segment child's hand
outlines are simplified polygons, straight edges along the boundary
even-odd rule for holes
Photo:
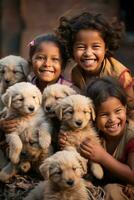
[[[58,138],[58,142],[61,150],[65,148],[64,147],[66,146],[67,137],[67,134],[64,132],[60,132]]]
[[[128,185],[124,187],[123,190],[124,193],[128,198],[133,199],[134,199],[134,195],[133,186],[129,185],[131,186]]]
[[[99,144],[97,144],[90,141],[92,140],[87,139],[83,141],[80,146],[80,154],[84,157],[91,160],[99,163],[99,161],[100,163],[102,159],[104,154],[105,154],[105,151],[103,147]]]
[[[5,133],[9,134],[15,131],[17,126],[19,125],[19,123],[20,119],[2,119],[4,120],[0,120],[0,127]]]

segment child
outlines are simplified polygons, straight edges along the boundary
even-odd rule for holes
[[[30,42],[29,47],[30,47],[29,52],[29,62],[32,68],[33,73],[34,71],[34,76],[32,77],[30,81],[34,84],[42,91],[43,91],[46,86],[51,84],[56,83],[66,84],[70,86],[72,85],[71,82],[70,82],[66,80],[61,76],[62,70],[65,67],[67,59],[67,54],[64,46],[57,37],[53,34],[47,34],[45,35],[41,35],[37,37],[32,41]]]
[[[81,144],[80,148],[80,152],[82,156],[90,160],[97,162],[103,166],[104,170],[104,176],[102,184],[106,192],[106,200],[115,200],[119,199],[123,200],[130,199],[134,199],[134,137],[134,126],[133,122],[130,123],[126,118],[126,98],[124,90],[118,82],[112,78],[108,77],[104,77],[102,78],[96,78],[91,82],[87,88],[87,96],[92,98],[95,106],[96,114],[96,125],[102,142],[102,146],[98,145],[94,145],[90,140],[86,140]]]
[[[57,33],[61,38],[66,45],[71,57],[75,60],[76,64],[72,70],[71,75],[71,79],[74,84],[78,87],[83,90],[86,88],[87,84],[92,77],[97,77],[111,76],[117,78],[122,85],[125,89],[127,94],[129,105],[129,110],[131,110],[130,116],[134,119],[134,113],[131,111],[134,107],[134,92],[133,88],[134,84],[134,80],[131,75],[129,69],[128,69],[112,56],[113,52],[119,47],[119,42],[121,38],[121,33],[122,27],[117,23],[109,24],[100,14],[96,15],[93,15],[87,12],[83,13],[70,19],[63,17],[60,19],[59,26],[57,29]]]

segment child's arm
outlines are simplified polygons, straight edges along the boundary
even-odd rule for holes
[[[99,163],[112,173],[122,180],[123,180],[130,184],[134,184],[134,152],[129,153],[128,157],[127,164],[124,164],[120,162],[113,157],[107,152],[104,149],[101,145],[94,144],[89,140],[87,140],[83,142],[80,147],[80,151],[81,155],[88,159],[92,159],[91,160]]]

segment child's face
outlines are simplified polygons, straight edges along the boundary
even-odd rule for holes
[[[39,80],[44,81],[42,82],[49,84],[47,83],[52,83],[56,81],[59,77],[61,73],[61,69],[62,61],[59,48],[57,47],[55,43],[51,42],[42,42],[39,49],[35,53],[32,58],[32,64],[35,75],[37,76]]]
[[[81,68],[82,68],[86,71],[91,74],[97,74],[100,68],[105,55],[106,50],[105,43],[103,39],[100,35],[98,31],[94,30],[86,29],[88,30],[82,30],[77,33],[76,38],[73,49],[73,55],[75,60]]]
[[[119,99],[118,99],[114,97],[110,97],[104,102],[103,102],[99,108],[97,115],[96,121],[97,123],[97,128],[103,132],[107,138],[112,138],[117,136],[117,137],[122,135],[125,126],[126,120],[126,107],[122,105],[122,104]]]

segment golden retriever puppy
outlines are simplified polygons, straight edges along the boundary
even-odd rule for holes
[[[8,142],[9,148],[9,158],[12,164],[15,165],[19,163],[20,159],[20,155],[22,151],[32,156],[33,153],[35,158],[40,156],[41,152],[48,154],[49,152],[51,141],[51,127],[46,118],[44,114],[44,112],[41,106],[42,102],[42,95],[39,89],[34,85],[30,83],[26,82],[20,82],[22,83],[17,83],[12,86],[10,86],[2,96],[3,103],[7,106],[6,115],[5,119],[6,118],[20,118],[20,120],[19,124],[16,128],[16,131],[12,133],[8,134],[5,133],[7,144]],[[4,175],[2,175],[6,173],[4,168],[0,173],[0,180],[4,180]]]
[[[59,120],[56,116],[55,112],[55,108],[59,100],[64,98],[70,95],[75,94],[76,94],[76,91],[70,87],[66,85],[62,85],[62,84],[57,83],[46,87],[43,92],[43,108],[46,115],[49,118],[54,129],[53,130],[52,142],[54,150],[55,151],[57,151],[59,149],[58,144],[58,135],[60,124]]]
[[[93,104],[91,99],[86,97],[82,95],[76,94],[78,95],[72,95],[61,100],[59,102],[56,109],[57,116],[61,121],[61,125],[60,132],[66,132],[66,136],[67,138],[66,142],[66,146],[72,146],[76,148],[79,152],[79,147],[83,140],[84,141],[87,137],[95,143],[100,143],[99,138],[94,128],[93,129],[92,121],[95,120],[95,114]],[[102,168],[99,164],[92,162],[91,163],[91,170],[96,178],[101,179],[103,176],[103,172]]]
[[[75,94],[76,94],[76,91],[70,87],[66,85],[62,85],[62,84],[57,83],[46,87],[43,92],[43,107],[45,112],[48,117],[52,118],[56,116],[55,113],[55,107],[57,104],[57,103],[59,100],[64,98],[70,95]]]
[[[27,61],[23,58],[19,56],[11,55],[5,57],[1,59],[0,60],[0,94],[3,94],[9,86],[10,86],[18,82],[26,81],[27,79],[27,77],[30,72],[30,68]],[[3,108],[3,105],[1,105],[1,108]]]
[[[80,156],[80,154],[76,152],[77,151],[71,149],[70,151],[67,150],[59,151],[48,158],[46,159],[40,167],[40,170],[45,179],[45,181],[40,183],[34,188],[24,200],[88,200],[88,194],[87,190],[85,186],[85,182],[82,178],[82,176],[86,173],[87,169],[86,167],[87,165],[86,160]]]

